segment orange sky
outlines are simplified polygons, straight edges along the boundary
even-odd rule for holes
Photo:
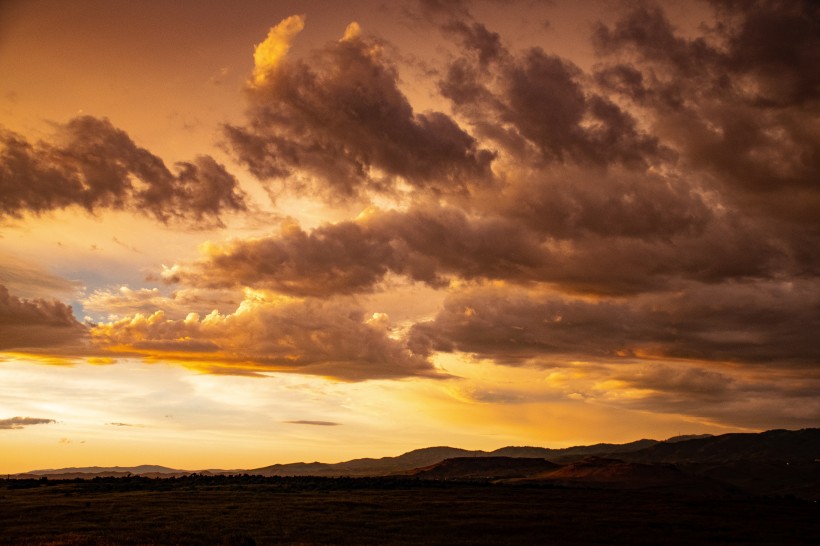
[[[563,446],[695,433],[817,426],[820,416],[817,330],[820,325],[820,175],[819,14],[810,3],[677,3],[673,6],[610,1],[566,2],[419,1],[402,4],[365,0],[346,2],[5,2],[0,9],[0,200],[0,472],[72,466],[158,464],[180,468],[252,468],[282,462],[387,456],[434,444],[486,450],[509,445]]]

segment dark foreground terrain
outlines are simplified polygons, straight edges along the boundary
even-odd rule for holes
[[[732,491],[697,493],[658,489],[624,490],[558,487],[541,484],[497,484],[477,482],[424,481],[410,478],[315,478],[196,475],[173,479],[153,479],[138,477],[67,481],[42,479],[0,481],[0,543],[17,545],[204,544],[230,545],[297,544],[819,544],[820,540],[820,503],[793,497],[752,496]]]

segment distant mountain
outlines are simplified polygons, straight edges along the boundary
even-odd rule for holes
[[[416,469],[402,474],[425,480],[474,481],[490,481],[517,485],[534,484],[573,488],[617,489],[622,490],[648,489],[703,494],[735,494],[742,491],[733,484],[692,472],[687,472],[672,464],[660,463],[639,463],[604,457],[593,456],[561,465],[539,458],[489,457],[461,457],[448,459],[428,467]]]
[[[599,444],[558,449],[522,446],[507,446],[491,452],[467,450],[443,446],[419,449],[394,457],[356,459],[332,464],[316,462],[304,463],[278,464],[250,470],[211,470],[189,471],[154,465],[144,465],[132,467],[94,467],[38,470],[16,476],[21,477],[49,476],[55,478],[136,475],[158,477],[196,473],[203,474],[249,474],[267,476],[381,476],[406,474],[410,471],[425,469],[448,459],[467,458],[533,458],[566,464],[580,461],[591,456],[600,456],[632,463],[667,463],[679,465],[699,465],[698,473],[709,465],[717,465],[710,475],[719,476],[719,466],[730,461],[812,463],[820,458],[820,429],[805,429],[797,431],[775,430],[757,434],[728,434],[713,436],[674,437],[662,442],[646,439],[624,444]],[[749,480],[744,473],[732,483]],[[809,465],[807,477],[814,476],[814,466]],[[811,481],[806,487],[814,487]]]
[[[430,466],[407,472],[408,475],[424,479],[446,480],[519,478],[541,473],[555,471],[562,466],[540,458],[510,457],[486,456],[488,457],[464,457],[450,458]]]
[[[386,457],[378,459],[366,458],[332,464],[318,463],[303,463],[279,464],[247,471],[248,473],[269,476],[296,476],[303,475],[326,476],[377,476],[403,473],[412,470],[433,465],[447,459],[463,457],[479,458],[494,457],[532,458],[547,459],[558,462],[568,460],[576,460],[589,455],[629,452],[644,448],[659,442],[645,439],[625,444],[598,444],[590,446],[577,446],[568,448],[554,449],[526,446],[508,446],[489,452],[480,450],[472,451],[444,446],[418,449],[396,457]]]
[[[702,434],[700,435],[680,435],[668,438],[664,441],[668,443],[673,443],[695,439],[701,439],[713,437],[713,435],[709,434]]]
[[[736,494],[741,491],[732,484],[726,483],[694,473],[687,472],[672,464],[627,462],[623,460],[593,456],[582,460],[566,464],[554,470],[531,475],[525,478],[504,481],[517,484],[536,483],[562,487],[628,490],[660,490],[679,493],[705,495],[719,495]]]
[[[29,472],[26,474],[35,474],[39,476],[46,476],[60,474],[89,474],[118,473],[139,475],[148,473],[171,474],[190,471],[174,469],[157,465],[141,465],[132,467],[121,467],[117,466],[111,467],[74,467],[59,469],[54,469],[38,470]]]
[[[321,476],[371,476],[388,475],[431,465],[449,458],[469,456],[486,456],[487,452],[479,451],[470,451],[462,449],[447,447],[431,447],[414,450],[396,457],[386,457],[378,459],[370,458],[356,459],[340,463],[330,464],[316,462],[312,463],[279,464],[247,471],[250,474],[256,474],[266,476],[302,476],[306,475]]]
[[[504,447],[489,453],[494,456],[517,457],[536,457],[548,459],[554,462],[567,462],[581,459],[587,456],[605,454],[615,454],[635,451],[649,447],[659,443],[657,440],[644,439],[624,444],[613,444],[603,443],[587,446],[578,446],[556,449],[532,447]]]
[[[719,463],[733,461],[759,461],[810,462],[820,459],[820,429],[813,428],[794,431],[784,430],[772,430],[761,433],[733,433],[709,437],[670,442],[661,442],[643,449],[624,454],[620,457],[633,462],[676,463]]]
[[[564,483],[605,484],[611,484],[626,485],[630,487],[642,487],[662,485],[679,485],[687,482],[691,479],[672,464],[655,464],[633,463],[615,459],[593,456],[574,463],[569,463],[553,471],[534,476],[538,479],[547,479]]]

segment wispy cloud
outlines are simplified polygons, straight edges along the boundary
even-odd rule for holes
[[[292,420],[290,421],[285,421],[285,423],[292,424],[304,425],[323,426],[338,426],[342,424],[340,423],[327,421],[313,420]]]
[[[56,421],[52,419],[25,417],[12,417],[14,418],[0,419],[0,430],[19,429],[32,425],[56,423]]]

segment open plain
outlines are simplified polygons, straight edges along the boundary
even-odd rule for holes
[[[428,481],[409,478],[334,478],[195,475],[176,479],[102,478],[91,480],[6,480],[0,486],[0,543],[20,545],[47,544],[73,546],[127,544],[224,545],[305,544],[817,544],[820,539],[820,503],[793,497],[751,496],[738,492],[704,493],[646,489],[624,490],[448,481]]]

